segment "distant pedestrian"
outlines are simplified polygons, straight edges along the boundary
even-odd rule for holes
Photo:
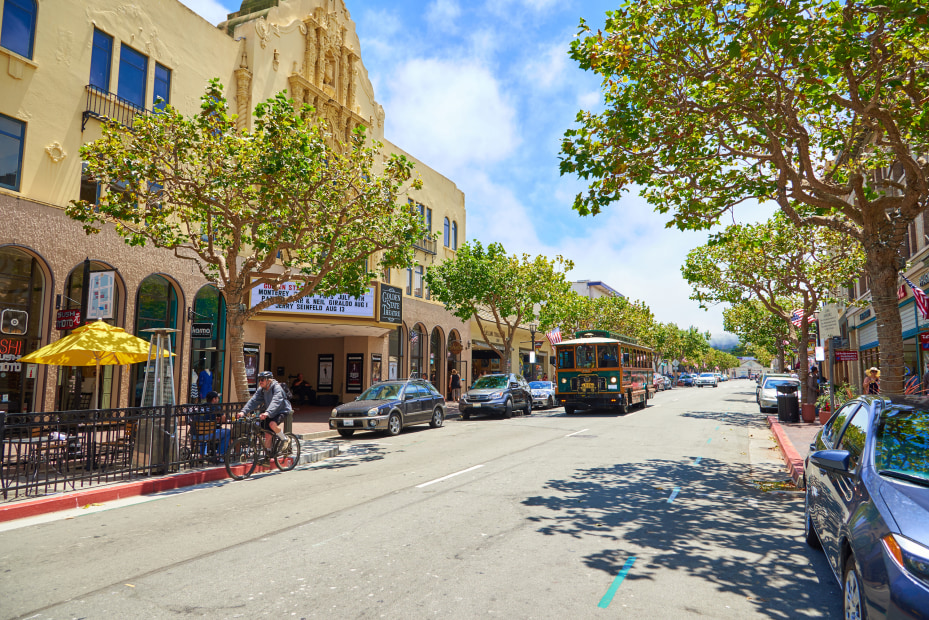
[[[450,399],[457,401],[460,395],[461,381],[460,375],[458,373],[457,369],[452,369],[449,379],[448,392]]]
[[[867,375],[863,384],[863,394],[877,394],[880,392],[879,383],[880,372],[878,368],[872,367],[867,371]]]

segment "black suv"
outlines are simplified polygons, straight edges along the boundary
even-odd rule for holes
[[[463,394],[459,402],[459,409],[462,419],[469,420],[472,413],[492,412],[502,414],[504,418],[512,417],[514,409],[520,410],[526,415],[530,415],[532,410],[532,402],[531,389],[523,377],[514,373],[497,373],[483,376],[476,380],[469,390]]]

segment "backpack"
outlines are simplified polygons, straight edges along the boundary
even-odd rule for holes
[[[289,384],[285,382],[278,383],[281,385],[285,397],[289,400],[293,400],[293,394]]]

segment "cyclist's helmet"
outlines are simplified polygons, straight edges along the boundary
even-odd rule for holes
[[[270,379],[274,378],[272,372],[268,371],[263,371],[258,374],[258,380]]]

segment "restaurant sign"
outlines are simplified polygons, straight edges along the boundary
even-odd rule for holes
[[[81,325],[81,314],[79,309],[68,309],[64,310],[58,310],[56,314],[56,329],[60,331],[66,331],[74,329]]]

